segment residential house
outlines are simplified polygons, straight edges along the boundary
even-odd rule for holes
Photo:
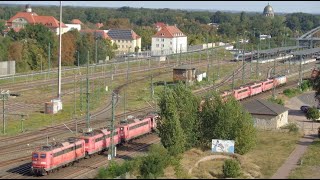
[[[138,52],[141,52],[141,37],[134,32],[133,30],[129,29],[112,29],[105,31],[111,39],[112,43],[116,43],[118,47],[117,51],[122,54],[126,54],[131,52],[135,52],[135,48],[136,50],[137,48]]]
[[[182,32],[175,26],[163,26],[161,27],[160,27],[156,34],[152,37],[152,42],[151,47],[152,55],[155,56],[170,54],[175,53],[186,52],[187,50],[187,36]]]
[[[261,129],[267,130],[278,129],[288,123],[288,109],[281,105],[267,101],[267,100],[258,99],[254,99],[254,100],[247,102],[243,104],[244,108],[252,115],[254,124],[255,127]]]
[[[32,25],[39,23],[44,25],[50,29],[56,34],[59,35],[59,21],[57,20],[52,16],[41,16],[37,15],[34,11],[33,13],[30,5],[26,5],[26,9],[25,12],[19,12],[8,20],[6,24],[9,29],[13,29],[17,32],[28,24],[34,24]],[[63,23],[61,23],[61,32],[62,34],[66,32],[71,29]]]

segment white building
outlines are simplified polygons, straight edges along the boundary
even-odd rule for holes
[[[67,30],[65,31],[67,32],[73,29],[77,29],[79,32],[81,29],[81,24],[64,24],[68,27],[63,29]]]
[[[155,56],[170,54],[175,53],[186,52],[187,50],[187,36],[186,36],[175,26],[162,26],[154,36],[152,36],[152,42],[151,47],[152,55]]]
[[[267,130],[278,129],[288,124],[288,108],[285,107],[278,104],[273,103],[266,100],[259,99],[255,99],[253,100],[243,104],[244,108],[251,114],[253,118],[254,126],[259,129]]]

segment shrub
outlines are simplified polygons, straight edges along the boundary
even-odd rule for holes
[[[290,98],[290,97],[294,97],[296,94],[300,93],[300,90],[296,88],[292,89],[285,89],[283,92],[286,96]]]
[[[318,118],[319,120],[320,114],[319,110],[315,107],[311,107],[313,108],[309,108],[306,114],[306,118],[309,119],[314,120],[312,121],[317,121]]]
[[[290,133],[291,132],[297,133],[299,130],[299,128],[296,123],[290,123],[285,126],[281,128],[284,129],[288,129]]]
[[[99,179],[111,178],[115,178],[124,174],[132,169],[131,163],[132,162],[128,161],[123,162],[125,163],[119,164],[114,161],[111,161],[109,165],[106,169],[103,168],[99,169],[99,171],[97,177]]]
[[[230,177],[234,178],[240,175],[241,173],[241,168],[240,163],[236,160],[232,159],[229,159],[225,160],[225,161],[223,165],[223,173],[226,178]]]
[[[272,98],[267,99],[270,101],[276,103],[280,105],[284,105],[284,101],[281,99],[279,99],[271,97]]]
[[[301,85],[301,90],[304,91],[309,90],[312,86],[312,84],[310,80],[304,80]]]

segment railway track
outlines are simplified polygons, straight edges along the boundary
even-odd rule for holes
[[[0,147],[2,146],[4,148],[0,148],[0,155],[1,157],[8,156],[10,155],[5,153],[4,151],[9,151],[10,147],[7,146],[3,144],[6,141],[12,141],[13,143],[17,143],[26,142],[26,139],[21,139],[27,135],[25,134],[24,134],[17,138],[9,137],[10,138],[5,138],[0,140]],[[65,133],[66,129],[63,124],[58,126],[45,128],[41,130],[42,132],[46,131],[47,132],[49,131],[48,135],[53,136],[58,135],[62,133]],[[0,167],[2,163],[2,165],[9,164],[14,164],[24,162],[24,161],[23,157],[24,158],[26,159],[25,161],[29,161],[27,159],[31,157],[30,156],[29,154],[28,156],[20,157],[3,162],[1,162]],[[18,172],[21,170],[30,168],[31,167],[27,165],[28,163],[21,165],[18,167],[19,171],[10,169],[13,173],[21,175],[26,175]],[[39,140],[39,132],[38,132],[28,137],[29,139],[28,141],[32,142],[38,140]],[[16,146],[13,144],[11,148],[13,149],[10,150],[16,150],[16,152],[21,151],[19,147],[20,146]],[[84,173],[79,171],[80,172],[76,172],[71,176],[78,177],[80,176],[77,174],[80,174]],[[143,111],[147,111],[151,109],[147,107],[143,109]],[[229,78],[225,78],[224,81],[228,83]],[[71,121],[69,125],[73,125],[75,121]],[[34,146],[29,148],[29,150],[33,150]],[[84,120],[81,125],[85,126],[85,124]],[[119,114],[118,118],[121,116]],[[205,90],[208,91],[208,89]],[[105,118],[104,121],[106,121]],[[3,176],[6,177],[8,176]],[[63,177],[65,176],[60,176]]]

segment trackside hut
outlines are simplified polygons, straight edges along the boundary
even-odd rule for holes
[[[195,68],[188,65],[184,65],[180,66],[173,68],[173,81],[176,82],[181,81],[189,83],[191,83],[191,85],[196,78],[196,70]]]
[[[288,108],[286,108],[278,104],[273,103],[268,101],[259,99],[256,99],[251,101],[244,104],[243,105],[246,110],[252,115],[255,127],[261,129],[266,129],[270,130],[274,129],[278,129],[288,123]]]

